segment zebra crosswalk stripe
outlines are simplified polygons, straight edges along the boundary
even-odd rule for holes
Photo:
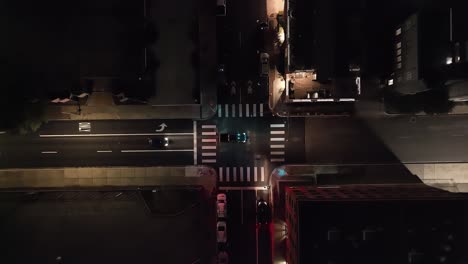
[[[247,181],[250,182],[250,169],[252,168],[248,167],[247,168]]]
[[[222,167],[219,167],[219,174],[218,172],[219,178],[219,182],[223,182],[223,172]]]

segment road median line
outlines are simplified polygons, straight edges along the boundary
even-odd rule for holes
[[[46,134],[44,135],[42,134],[38,136],[44,138],[61,137],[108,137],[129,136],[191,136],[194,134],[192,133],[186,132],[188,133],[142,133],[122,134]]]

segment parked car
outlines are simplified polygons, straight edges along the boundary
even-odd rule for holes
[[[228,253],[225,251],[220,251],[218,254],[217,259],[217,263],[222,264],[228,264]]]
[[[226,195],[227,194],[221,193],[217,195],[217,217],[220,218],[226,218],[227,214],[226,205],[227,205],[226,200],[227,202]]]
[[[220,141],[223,142],[227,142],[242,143],[246,143],[248,139],[247,133],[243,132],[238,132],[236,133],[221,133],[220,136]]]
[[[162,138],[148,138],[148,142],[151,147],[158,148],[164,148],[169,146],[169,139],[166,137]]]
[[[270,209],[268,204],[265,200],[261,199],[257,201],[257,223],[260,224],[268,224],[271,220]]]
[[[263,76],[268,76],[269,74],[270,67],[269,66],[269,54],[267,53],[260,53],[260,75]]]
[[[226,0],[217,0],[216,15],[219,16],[226,16]]]
[[[224,221],[218,221],[217,224],[217,242],[220,243],[226,243],[227,241],[227,229],[226,222]]]

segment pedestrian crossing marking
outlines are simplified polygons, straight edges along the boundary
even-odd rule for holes
[[[273,128],[284,128],[285,126],[285,124],[270,124],[270,127]]]
[[[216,135],[216,132],[202,132],[202,136],[211,136]]]
[[[273,151],[272,150],[271,155],[285,155],[285,152],[283,151]]]
[[[219,182],[248,182],[246,183],[252,182],[265,181],[265,167],[258,167],[218,167],[218,178]],[[251,176],[253,172],[253,177]]]
[[[207,152],[209,153],[206,152],[201,154],[203,155],[201,156],[211,157],[216,156],[216,152]]]
[[[272,145],[269,147],[274,148],[285,148],[285,145]]]
[[[202,159],[202,163],[216,163],[216,159]]]
[[[202,150],[213,150],[217,148],[217,146],[215,145],[211,145],[213,146],[202,146]]]
[[[285,132],[286,131],[271,131],[271,135],[282,135],[283,134],[284,136]]]
[[[217,139],[209,138],[202,138],[202,143],[210,143],[217,142]]]
[[[271,138],[271,141],[285,141],[285,138]]]

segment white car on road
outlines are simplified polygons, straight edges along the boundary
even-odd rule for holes
[[[217,196],[217,203],[216,201],[217,207],[217,217],[220,218],[226,218],[227,214],[227,203],[226,194],[222,193],[219,193]]]
[[[218,221],[217,224],[217,242],[220,243],[226,243],[227,241],[227,229],[226,222],[224,221]]]

